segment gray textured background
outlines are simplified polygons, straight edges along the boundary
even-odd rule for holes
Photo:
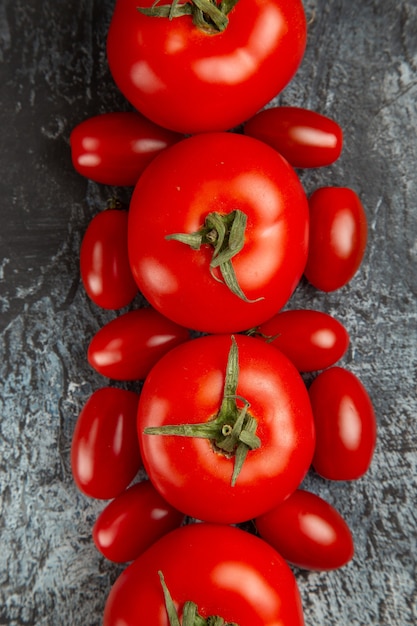
[[[127,107],[109,79],[105,56],[105,39],[114,1],[0,0],[0,140],[1,144],[0,315],[0,491],[0,625],[75,626],[100,624],[105,598],[121,568],[103,560],[91,542],[91,526],[103,504],[81,496],[73,484],[68,460],[74,421],[91,391],[108,382],[93,373],[86,363],[86,347],[93,333],[115,314],[102,312],[88,301],[79,282],[78,255],[81,237],[92,215],[102,208],[113,190],[84,180],[71,169],[68,136],[74,125],[93,114]],[[413,0],[304,0],[310,20],[308,48],[301,69],[277,102],[306,106],[336,118],[346,132],[343,156],[331,167],[301,174],[307,193],[324,184],[352,186],[362,198],[369,218],[369,245],[362,269],[348,286],[327,296],[302,283],[290,304],[329,311],[344,322],[351,335],[351,348],[342,363],[361,378],[373,399],[378,418],[379,438],[372,468],[364,478],[353,483],[330,483],[309,474],[305,484],[337,507],[351,525],[356,545],[356,557],[347,567],[332,573],[296,572],[305,608],[306,626],[417,625],[416,564],[416,502],[417,448],[416,438],[417,292],[417,2]],[[128,199],[128,190],[120,190],[121,197]]]

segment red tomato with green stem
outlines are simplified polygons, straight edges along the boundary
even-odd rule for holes
[[[300,65],[306,47],[306,18],[301,0],[239,0],[219,5],[208,0],[195,0],[166,6],[155,3],[151,0],[118,0],[111,20],[107,41],[107,56],[110,70],[118,88],[135,108],[159,125],[188,134],[218,130],[228,130],[242,123],[257,112],[286,86]],[[143,14],[147,11],[152,14],[161,13],[161,17]]]

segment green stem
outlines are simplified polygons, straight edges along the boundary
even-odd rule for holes
[[[143,14],[152,17],[168,18],[170,20],[188,15],[192,17],[193,23],[197,28],[209,34],[216,34],[222,32],[227,28],[229,20],[228,14],[233,8],[237,4],[238,0],[229,0],[223,1],[217,4],[215,0],[191,0],[182,3],[177,0],[173,0],[171,4],[163,5],[159,5],[157,0],[151,7],[137,7],[138,11]]]

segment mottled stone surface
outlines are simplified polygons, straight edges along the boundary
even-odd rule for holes
[[[80,0],[76,2],[5,0],[0,1],[0,154],[1,162],[0,297],[0,492],[0,625],[73,626],[100,624],[106,596],[121,568],[103,560],[91,542],[91,525],[104,503],[91,501],[78,493],[72,481],[69,462],[71,436],[78,413],[92,390],[107,384],[87,366],[85,353],[91,335],[114,313],[104,313],[89,302],[79,282],[78,259],[80,240],[90,218],[101,208],[114,190],[83,180],[71,168],[68,137],[73,126],[92,114],[128,108],[109,78],[105,55],[105,38],[113,6],[113,0]],[[379,429],[378,445],[370,472],[356,483],[329,483],[310,473],[304,484],[336,506],[350,524],[356,544],[355,560],[338,572],[318,573],[295,570],[303,599],[307,626],[405,626],[417,623],[416,566],[417,547],[416,502],[417,464],[416,422],[417,310],[417,3],[413,0],[304,0],[310,21],[308,49],[299,73],[276,102],[307,106],[337,119],[345,131],[344,155],[332,167],[300,173],[307,192],[328,184],[351,186],[360,194],[369,217],[369,244],[363,267],[350,284],[336,293],[322,294],[303,282],[289,304],[328,311],[345,323],[351,335],[351,346],[342,363],[363,380],[375,405]],[[129,190],[117,190],[123,199],[129,198]]]

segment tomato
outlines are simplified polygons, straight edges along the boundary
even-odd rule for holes
[[[105,113],[88,118],[76,126],[72,131],[70,137],[71,154],[73,166],[78,173],[96,182],[112,186],[134,186],[144,168],[159,152],[180,139],[181,135],[160,127],[149,120],[138,112],[125,111]]]
[[[205,521],[227,523],[243,522],[272,508],[298,487],[310,466],[314,448],[314,425],[307,391],[302,378],[290,361],[275,348],[251,336],[207,335],[187,342],[169,352],[154,366],[144,383],[138,409],[137,427],[142,457],[148,475],[155,487],[170,504],[187,515]]]
[[[104,309],[118,309],[128,305],[138,293],[138,289],[130,268],[127,248],[128,226],[128,215],[126,210],[109,209],[95,215],[88,226],[83,238],[80,251],[80,268],[81,278],[86,292],[93,302]]]
[[[133,485],[119,495],[106,506],[97,519],[93,528],[93,540],[98,550],[108,559],[114,562],[125,562],[134,560],[154,542],[168,532],[181,525],[185,515],[178,512],[163,499],[148,480]]]
[[[351,532],[346,522],[337,510],[319,496],[305,490],[298,489],[282,503],[275,508],[255,520],[256,527],[261,537],[275,548],[285,560],[301,568],[316,570],[328,570],[340,568],[350,561],[354,554],[354,545]]]
[[[340,367],[332,367],[318,375],[309,388],[309,393],[316,427],[317,439],[313,462],[314,469],[325,478],[333,480],[351,480],[359,478],[368,470],[372,459],[376,442],[376,418],[372,402],[363,384],[352,372]]]
[[[244,130],[245,134],[261,140],[275,149],[285,157],[293,167],[302,168],[313,168],[329,165],[338,159],[341,153],[343,144],[343,132],[340,126],[333,120],[319,113],[300,107],[280,106],[278,107],[271,107],[260,112],[245,123]]]
[[[109,322],[96,333],[89,344],[87,354],[88,362],[97,372],[109,378],[122,381],[141,380],[145,378],[151,368],[162,355],[172,348],[189,339],[190,335],[188,330],[172,322],[150,307],[125,312]]]
[[[234,133],[208,133],[188,138],[167,149],[150,164],[136,185],[130,204],[128,242],[130,260],[133,274],[142,293],[151,305],[169,318],[186,327],[205,332],[233,332],[253,327],[275,314],[291,296],[301,277],[306,263],[308,240],[308,205],[305,193],[295,172],[277,152],[257,140]]]
[[[142,464],[136,432],[136,415],[138,403],[138,394],[128,390],[106,387],[94,392],[86,402],[77,420],[72,440],[71,453],[72,474],[76,484],[83,493],[93,498],[104,499],[114,498],[126,489],[137,473]]]
[[[349,344],[349,336],[347,331],[341,323],[330,315],[320,311],[304,309],[284,310],[252,331],[256,336],[260,336],[269,343],[283,352],[294,364],[300,372],[307,372],[325,369],[338,361],[345,353]]]
[[[138,7],[149,8],[155,4],[153,0],[117,0],[111,21],[107,41],[107,55],[110,71],[119,89],[134,107],[159,125],[188,134],[216,130],[228,130],[243,122],[257,112],[286,86],[300,65],[306,47],[306,20],[302,2],[298,0],[238,0],[230,12],[227,27],[221,32],[215,32],[208,24],[198,29],[190,15],[169,19],[165,17],[156,18],[139,12]],[[207,8],[218,22],[227,20],[213,2],[205,2]],[[175,15],[184,10],[197,10],[194,2],[185,7],[183,0],[175,6]],[[206,18],[207,13],[203,12],[201,17]]]
[[[150,624],[154,626],[167,626],[174,623],[193,624],[198,622],[185,620],[185,607],[193,603],[201,618],[214,625],[213,616],[220,616],[225,622],[245,626],[302,626],[304,622],[301,600],[295,577],[286,563],[276,551],[259,537],[233,526],[198,523],[184,526],[166,535],[155,543],[133,563],[124,570],[112,587],[105,606],[103,626]],[[174,615],[178,620],[169,622],[162,584],[158,572],[162,574],[167,589],[174,605]]]
[[[310,216],[310,234],[308,258],[305,270],[305,276],[312,285],[321,290],[327,292],[337,290],[349,282],[357,271],[363,259],[367,241],[367,220],[364,208],[358,196],[352,189],[341,187],[323,187],[316,190],[309,198]]]

